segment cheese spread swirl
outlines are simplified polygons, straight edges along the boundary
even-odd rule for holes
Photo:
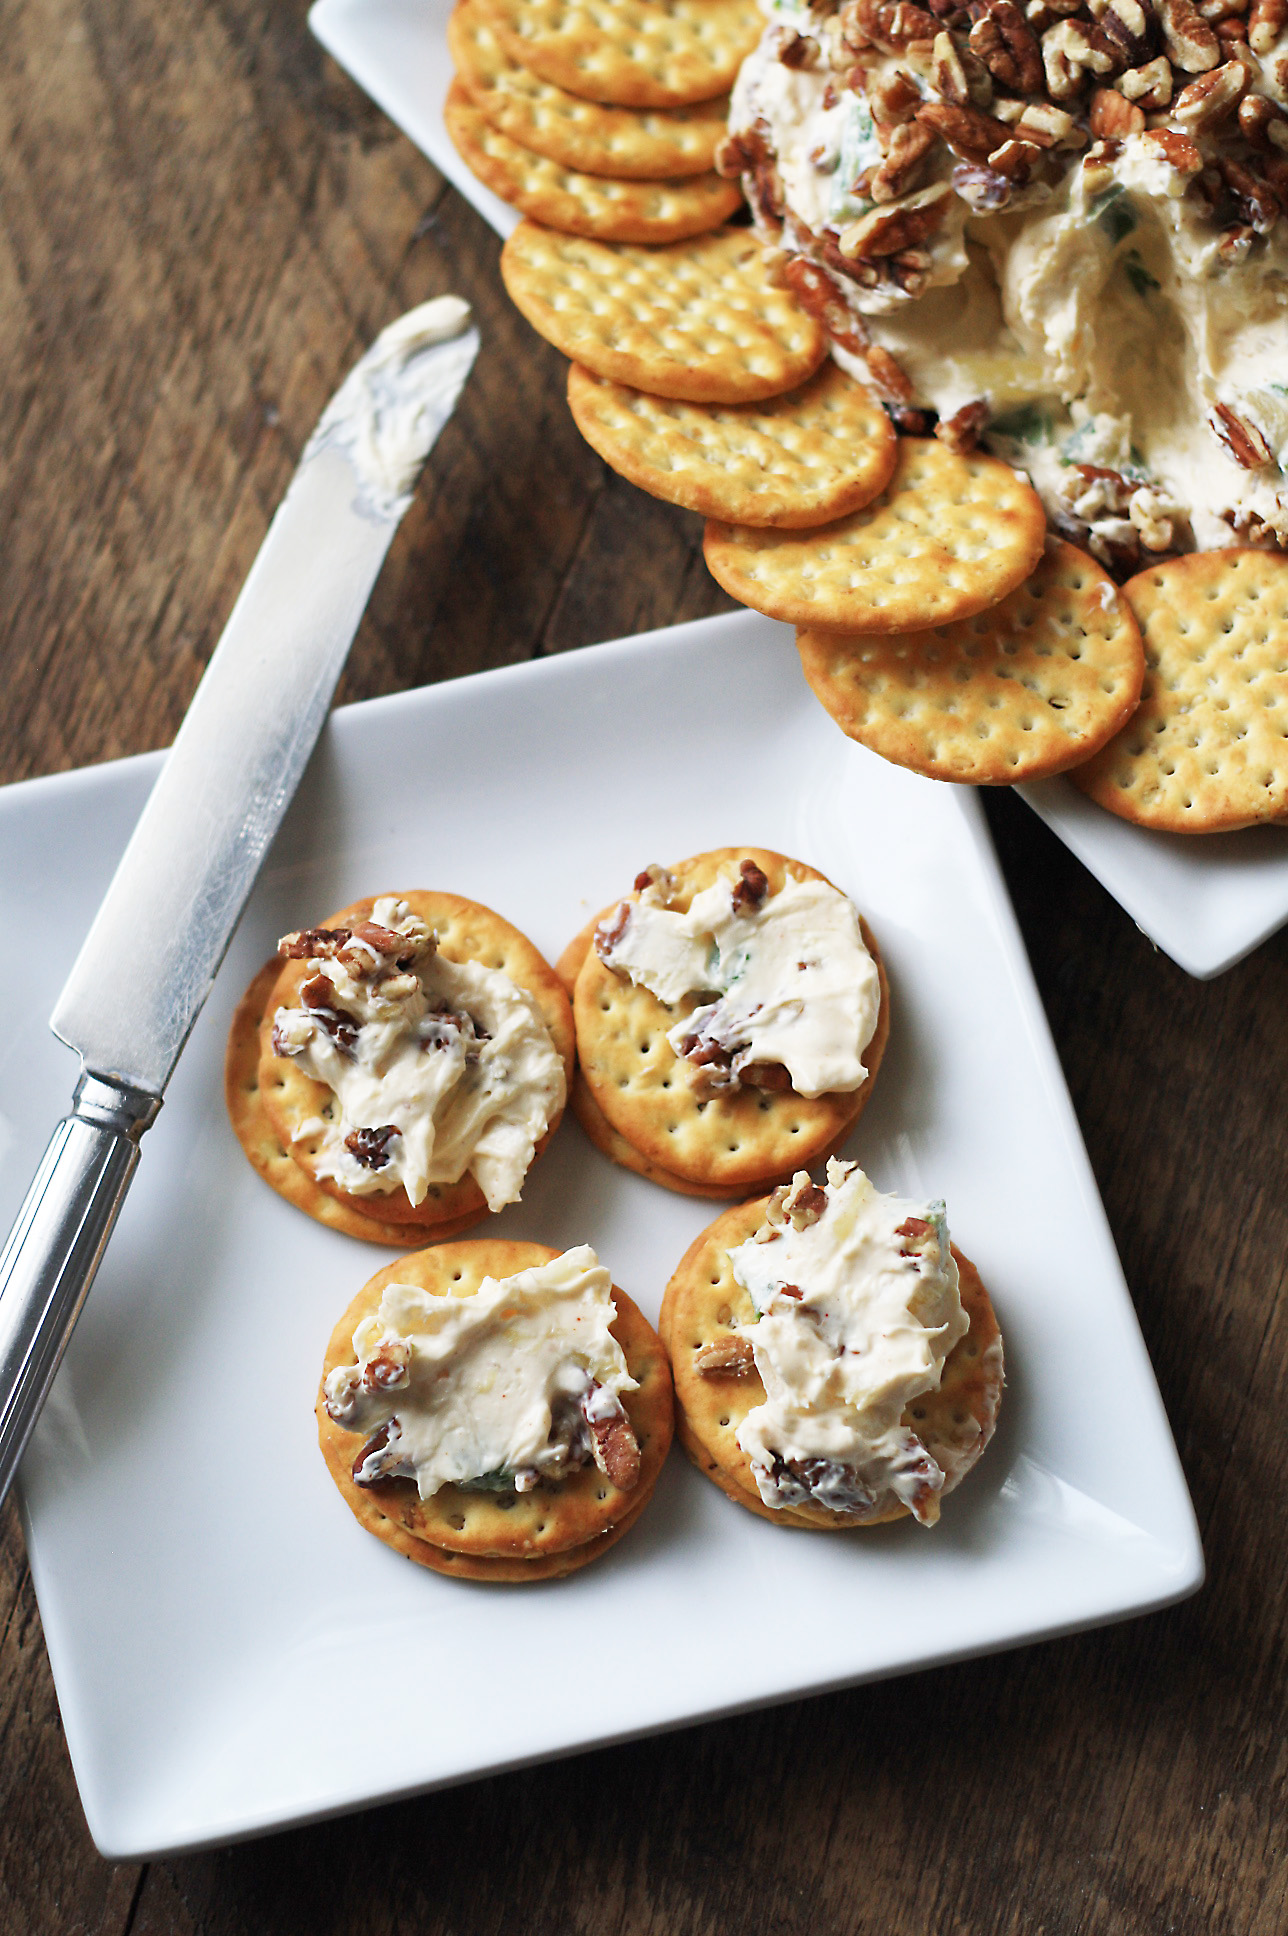
[[[774,893],[759,870],[744,860],[740,874],[730,864],[681,911],[668,905],[672,883],[660,870],[634,903],[625,902],[599,931],[596,944],[605,964],[672,1007],[694,993],[708,997],[669,1030],[667,1039],[677,1056],[688,1056],[710,1084],[734,1086],[768,1067],[785,1069],[795,1092],[806,1098],[858,1089],[868,1076],[862,1056],[875,1031],[880,1007],[879,971],[862,938],[853,903],[826,881],[788,877]]]
[[[538,1140],[565,1102],[566,1080],[561,1058],[533,997],[502,972],[471,961],[452,962],[437,953],[434,936],[404,902],[390,895],[375,902],[371,921],[339,936],[304,935],[303,946],[316,945],[302,989],[304,1006],[279,1008],[274,1018],[274,1052],[292,1058],[336,1097],[334,1114],[307,1118],[294,1133],[318,1138],[316,1171],[356,1196],[387,1194],[402,1186],[414,1208],[434,1183],[451,1184],[472,1173],[493,1212],[518,1198]]]
[[[757,1320],[734,1328],[749,1341],[766,1393],[766,1402],[748,1412],[736,1441],[749,1456],[761,1499],[770,1507],[817,1505],[861,1519],[895,1499],[925,1525],[936,1523],[945,1474],[902,1417],[911,1400],[938,1387],[946,1358],[968,1329],[942,1202],[920,1202],[880,1193],[858,1166],[829,1160],[826,1188],[813,1185],[805,1171],[771,1201],[771,1218],[754,1237],[728,1253],[735,1278],[750,1294]]]
[[[590,1246],[578,1246],[549,1261],[502,1279],[485,1278],[470,1297],[451,1297],[396,1282],[386,1285],[377,1311],[358,1324],[353,1337],[356,1364],[334,1368],[325,1381],[325,1407],[336,1424],[369,1436],[353,1472],[359,1485],[394,1477],[413,1478],[423,1500],[447,1485],[525,1491],[556,1481],[592,1458],[600,1464],[603,1442],[612,1429],[628,1431],[620,1395],[639,1388],[609,1327],[616,1316],[610,1275]]]

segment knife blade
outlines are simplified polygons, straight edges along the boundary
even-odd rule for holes
[[[171,1074],[214,979],[263,861],[318,738],[360,618],[423,463],[454,406],[480,346],[466,303],[445,296],[416,308],[385,329],[336,392],[309,441],[50,1019],[53,1031],[82,1057],[72,1112],[58,1124],[0,1258],[0,1500],[4,1497],[111,1233],[139,1157],[139,1139],[155,1118]]]

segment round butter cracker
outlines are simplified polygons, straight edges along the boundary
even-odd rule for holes
[[[565,235],[527,219],[509,236],[501,255],[502,274],[510,296],[530,324],[559,350],[597,375],[649,394],[703,403],[750,403],[797,388],[822,363],[828,343],[821,326],[772,280],[762,247],[750,230],[725,228],[682,242],[650,248]]]
[[[1187,834],[1229,831],[1288,816],[1288,556],[1259,549],[1231,548],[1173,557],[1134,576],[1123,589],[1143,634],[1146,668],[1140,706],[1116,738],[1070,776],[1084,793],[1120,818],[1161,831]]]
[[[689,1083],[688,1064],[674,1054],[666,1035],[680,1017],[698,1005],[697,994],[672,1009],[650,992],[608,969],[593,947],[587,949],[575,984],[574,1009],[581,1073],[598,1113],[643,1163],[626,1160],[611,1143],[604,1152],[671,1188],[679,1178],[703,1196],[739,1193],[780,1180],[832,1152],[851,1130],[872,1092],[888,1036],[890,1004],[885,972],[872,934],[861,918],[862,939],[878,968],[881,1002],[874,1035],[862,1053],[868,1076],[857,1090],[804,1098],[791,1091],[765,1091],[746,1086],[706,1099]],[[675,905],[686,909],[695,894],[715,880],[722,865],[749,859],[767,875],[771,892],[779,891],[788,873],[800,880],[827,878],[805,864],[754,846],[713,850],[669,868],[677,886]],[[595,1142],[594,1125],[583,1120],[583,1127]]]
[[[710,522],[703,542],[707,566],[726,591],[749,607],[798,626],[870,633],[912,632],[967,617],[994,605],[1026,579],[1042,556],[1047,522],[1041,501],[1027,481],[999,459],[980,452],[958,455],[934,439],[900,438],[893,476],[878,498],[846,517],[800,536],[735,524]]]
[[[383,1220],[376,1214],[366,1215],[356,1207],[358,1199],[341,1200],[325,1191],[296,1163],[265,1109],[260,1084],[261,1031],[265,1010],[281,976],[282,961],[274,956],[258,972],[235,1011],[225,1056],[225,1098],[231,1125],[252,1167],[288,1203],[334,1231],[388,1248],[412,1245],[423,1241],[424,1231],[417,1226]],[[478,1223],[488,1213],[481,1197],[476,1207],[438,1226],[441,1237],[455,1236]]]
[[[906,1507],[887,1496],[866,1519],[855,1519],[818,1506],[770,1508],[761,1500],[748,1455],[737,1445],[737,1433],[749,1412],[766,1399],[762,1380],[754,1369],[742,1375],[701,1373],[695,1363],[698,1352],[729,1334],[730,1325],[750,1323],[756,1315],[750,1296],[733,1276],[728,1252],[752,1237],[764,1220],[768,1198],[727,1209],[690,1246],[667,1287],[658,1326],[672,1365],[679,1440],[694,1464],[736,1503],[779,1525],[825,1531],[857,1531],[908,1516]],[[982,1454],[994,1429],[1004,1382],[1001,1337],[991,1302],[974,1266],[954,1247],[962,1305],[971,1327],[946,1358],[939,1387],[910,1401],[902,1421],[915,1432],[945,1473],[944,1494],[960,1483]]]
[[[547,81],[590,100],[638,108],[666,108],[707,100],[730,90],[743,59],[757,46],[764,22],[755,0],[482,0],[501,45],[516,60]]]
[[[828,359],[801,388],[758,403],[716,406],[660,398],[598,376],[574,363],[569,372],[568,395],[571,412],[583,436],[614,470],[654,496],[714,518],[760,526],[799,528],[823,524],[866,504],[884,488],[895,466],[897,437],[889,418],[873,395]]]
[[[671,1442],[673,1423],[670,1374],[659,1338],[630,1299],[614,1285],[612,1294],[617,1314],[610,1328],[640,1389],[621,1395],[642,1455],[639,1480],[628,1492],[618,1488],[591,1462],[556,1483],[526,1493],[495,1493],[449,1485],[422,1501],[413,1480],[385,1480],[369,1486],[356,1485],[351,1470],[364,1442],[363,1435],[338,1426],[325,1410],[325,1380],[333,1368],[357,1362],[351,1339],[359,1322],[376,1312],[388,1283],[411,1284],[441,1296],[473,1296],[486,1276],[499,1280],[550,1261],[560,1254],[547,1246],[497,1239],[439,1245],[397,1260],[368,1281],[336,1324],[327,1349],[316,1407],[320,1447],[333,1481],[360,1522],[377,1536],[434,1569],[481,1578],[529,1579],[566,1572],[571,1554],[604,1551],[608,1534],[635,1521],[651,1493]],[[470,1575],[469,1566],[486,1562],[484,1572]],[[507,1564],[519,1568],[512,1573],[493,1570]]]
[[[669,179],[706,173],[713,168],[716,151],[726,132],[728,101],[724,96],[687,107],[643,111],[591,102],[540,78],[505,52],[481,0],[460,0],[448,21],[447,42],[461,82],[490,123],[522,146],[571,170],[623,180]]]
[[[364,1218],[407,1227],[409,1234],[400,1241],[423,1241],[427,1233],[449,1236],[488,1215],[483,1192],[468,1170],[456,1183],[431,1183],[423,1201],[413,1208],[401,1184],[394,1191],[355,1195],[316,1171],[323,1140],[303,1127],[311,1119],[328,1116],[337,1107],[330,1089],[308,1075],[295,1059],[275,1056],[272,1047],[273,1019],[278,1007],[299,1006],[299,988],[310,972],[304,960],[284,962],[266,1003],[260,1028],[259,1093],[266,1115],[282,1147],[315,1187]],[[438,935],[438,951],[449,961],[471,961],[503,972],[534,999],[563,1063],[567,1087],[571,1090],[575,1051],[569,1004],[557,976],[528,939],[496,912],[454,894],[413,889],[398,896]],[[350,927],[371,916],[377,897],[368,897],[328,917],[320,926]],[[557,1113],[535,1146],[540,1156],[561,1120]]]
[[[741,203],[741,189],[712,172],[672,181],[619,180],[567,170],[562,164],[522,147],[511,136],[492,126],[458,81],[452,83],[444,110],[445,125],[453,143],[474,174],[499,197],[545,225],[565,233],[631,243],[662,244],[718,228]]]
[[[851,635],[806,628],[796,638],[806,678],[819,701],[848,736],[889,760],[935,779],[973,784],[1004,784],[1050,776],[1086,760],[1119,730],[1137,706],[1145,664],[1140,634],[1130,608],[1107,573],[1090,557],[1065,542],[1051,538],[1031,577],[985,613],[922,633]]]

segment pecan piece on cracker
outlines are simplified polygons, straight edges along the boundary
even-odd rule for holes
[[[360,1380],[361,1388],[369,1394],[406,1387],[410,1380],[411,1346],[407,1339],[395,1337],[387,1337],[380,1340],[362,1369]]]
[[[401,1133],[395,1125],[384,1125],[377,1127],[358,1127],[343,1139],[345,1147],[363,1167],[374,1171],[386,1167],[391,1159],[387,1144]]]
[[[732,1334],[727,1334],[702,1346],[695,1352],[693,1360],[694,1369],[702,1376],[726,1376],[741,1377],[749,1375],[754,1371],[754,1355],[750,1341],[744,1337]]]
[[[589,1431],[591,1454],[596,1466],[619,1490],[630,1491],[638,1483],[641,1466],[640,1448],[630,1423],[618,1399],[604,1387],[595,1385],[583,1398],[581,1408]]]
[[[351,1471],[353,1482],[360,1487],[372,1486],[386,1479],[410,1476],[408,1465],[401,1452],[401,1427],[396,1417],[377,1429],[361,1448],[354,1460]]]
[[[343,928],[334,930],[316,928],[292,932],[281,938],[277,945],[277,953],[285,959],[333,959],[350,940],[351,931]]]
[[[743,858],[739,868],[739,877],[732,890],[733,912],[738,913],[753,912],[762,904],[769,890],[768,878],[751,859]]]

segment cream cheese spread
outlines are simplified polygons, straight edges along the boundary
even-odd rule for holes
[[[728,1255],[734,1276],[750,1295],[758,1317],[735,1330],[749,1341],[766,1394],[766,1402],[750,1411],[737,1432],[737,1444],[749,1455],[760,1496],[768,1507],[819,1505],[861,1518],[896,1499],[924,1525],[936,1523],[945,1475],[902,1415],[912,1400],[939,1387],[945,1359],[969,1329],[941,1202],[920,1202],[880,1193],[858,1166],[829,1160],[825,1189],[800,1171],[789,1191],[776,1193],[767,1225]]]
[[[491,1211],[517,1200],[538,1140],[566,1100],[563,1062],[533,997],[498,969],[443,958],[429,929],[397,897],[383,897],[374,905],[372,921],[350,933],[304,935],[301,946],[316,945],[302,989],[303,1006],[278,1008],[274,1018],[274,1052],[296,1059],[307,1074],[333,1092],[335,1113],[307,1118],[294,1134],[319,1138],[316,1171],[356,1196],[387,1194],[403,1186],[413,1207],[423,1200],[431,1184],[453,1184],[469,1171],[482,1189]]]
[[[405,512],[423,461],[454,404],[478,346],[477,333],[470,330],[471,308],[463,299],[449,294],[422,304],[387,327],[347,377],[327,407],[304,454],[304,462],[324,448],[338,448],[347,457],[359,482],[361,508],[370,514],[397,522]],[[458,343],[456,353],[430,354],[448,341]]]
[[[959,449],[978,440],[1030,474],[1055,528],[1121,571],[1171,551],[1247,542],[1288,545],[1288,26],[1279,0],[1231,0],[1215,27],[1182,0],[1035,0],[923,8],[893,0],[808,5],[778,4],[734,88],[724,168],[741,168],[762,238],[787,256],[786,277],[829,328],[838,362],[875,385],[905,429],[936,431]]]
[[[786,1070],[792,1089],[804,1098],[859,1089],[868,1074],[861,1058],[876,1029],[881,994],[877,967],[862,938],[853,903],[827,882],[788,876],[776,893],[750,861],[739,872],[728,863],[710,886],[695,894],[687,910],[670,907],[671,881],[660,870],[634,903],[624,902],[598,933],[596,946],[606,964],[672,1008],[693,994],[708,997],[672,1027],[667,1038],[676,1056],[687,1057],[713,1086],[736,1086],[741,1079],[754,1081],[766,1068]]]
[[[485,1278],[473,1295],[457,1298],[394,1282],[385,1287],[378,1310],[359,1324],[352,1340],[358,1363],[332,1370],[325,1383],[325,1407],[337,1424],[369,1436],[353,1474],[360,1484],[391,1477],[413,1478],[423,1500],[449,1484],[527,1491],[542,1481],[553,1482],[594,1456],[595,1426],[625,1418],[619,1395],[639,1388],[609,1327],[616,1316],[610,1275],[589,1246],[578,1246],[545,1263],[502,1279]]]

